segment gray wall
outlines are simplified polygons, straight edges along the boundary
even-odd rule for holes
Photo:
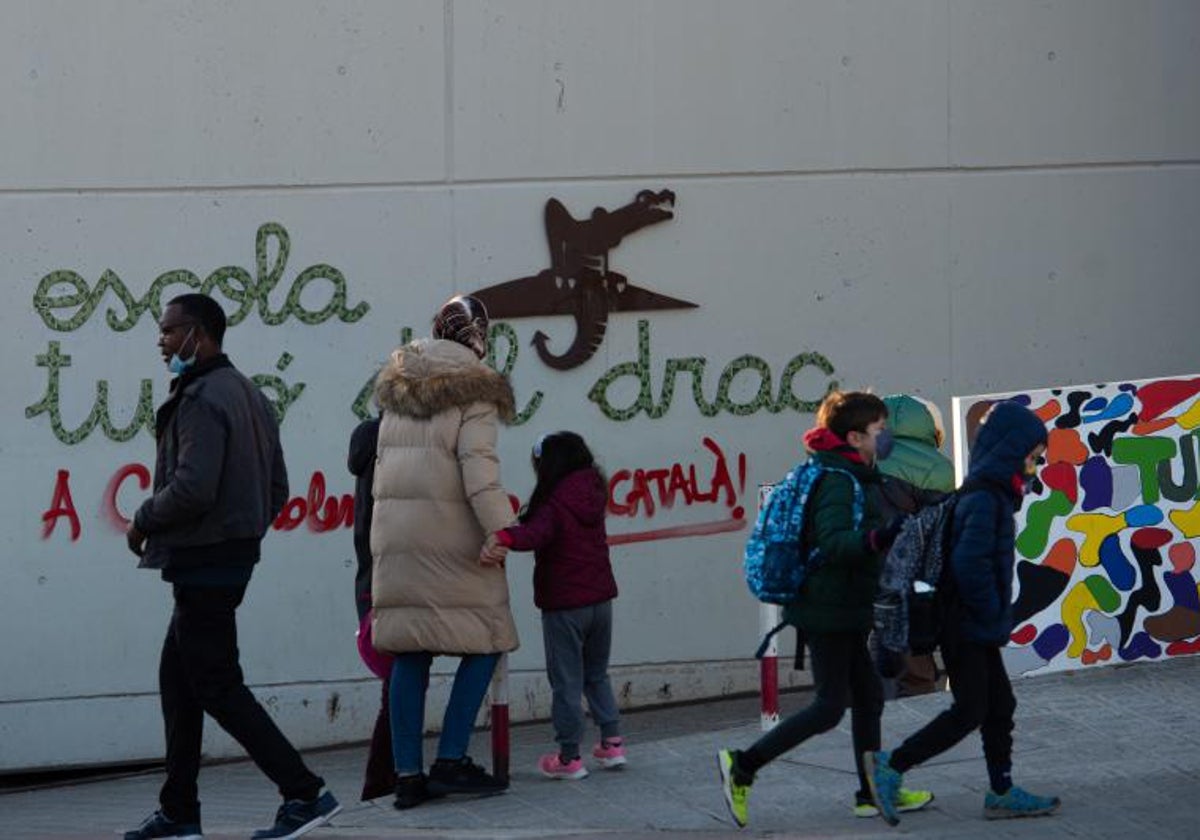
[[[947,407],[951,395],[1193,372],[1200,207],[1200,6],[1190,2],[698,2],[139,2],[7,4],[0,39],[0,98],[7,148],[0,160],[0,278],[10,298],[0,332],[1,472],[0,613],[10,628],[0,652],[0,768],[141,758],[161,751],[154,670],[169,597],[157,578],[134,570],[118,526],[144,495],[134,476],[107,492],[123,465],[153,463],[148,431],[118,432],[166,392],[151,310],[127,325],[109,270],[137,301],[164,272],[239,266],[254,280],[280,270],[268,309],[277,313],[305,267],[332,266],[346,294],[342,315],[326,310],[339,281],[324,268],[277,325],[258,308],[230,331],[229,350],[243,370],[305,387],[286,412],[283,433],[296,497],[306,497],[318,474],[335,497],[353,491],[343,465],[356,395],[406,326],[423,333],[433,308],[448,295],[534,274],[549,264],[541,210],[555,196],[578,218],[626,204],[642,188],[675,190],[675,218],[627,236],[609,262],[635,284],[698,304],[698,309],[613,315],[597,354],[561,373],[540,363],[528,343],[543,329],[559,353],[575,335],[569,318],[511,319],[519,404],[543,394],[535,414],[502,437],[505,482],[517,496],[529,493],[528,447],[542,430],[580,429],[614,475],[614,503],[629,506],[636,470],[696,469],[698,488],[645,484],[654,506],[610,518],[614,559],[620,584],[614,669],[628,705],[753,688],[756,607],[741,581],[740,552],[758,483],[774,480],[799,456],[798,436],[812,418],[756,402],[760,376],[747,369],[726,385],[745,413],[701,411],[683,372],[668,409],[661,398],[667,358],[705,358],[701,397],[714,402],[722,371],[749,355],[770,371],[773,402],[785,367],[803,353],[821,354],[833,374],[809,366],[793,380],[795,394],[815,400],[831,383],[920,392]],[[270,536],[242,618],[244,666],[261,695],[300,744],[365,738],[378,692],[354,655],[349,530],[313,531],[313,520]],[[547,696],[526,561],[509,565],[522,648],[512,659],[514,719],[546,713]],[[638,360],[638,319],[648,321],[652,400],[630,420],[611,420],[587,394],[617,365]],[[90,294],[110,276],[95,313],[70,324],[72,286],[45,286],[61,308],[38,314],[36,289],[58,270],[75,272]],[[86,420],[105,382],[115,432],[68,435]],[[61,469],[79,517],[79,535],[50,511]],[[615,407],[637,405],[639,382],[626,376],[604,392]],[[53,341],[72,360],[51,395],[48,363]],[[210,753],[233,749],[214,733]]]

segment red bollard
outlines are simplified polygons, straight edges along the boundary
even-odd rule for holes
[[[778,650],[777,637],[773,635],[770,639],[766,650],[760,661],[760,717],[761,729],[766,732],[779,723],[780,717],[778,672],[777,668]],[[780,622],[781,611],[778,605],[760,603],[759,616],[759,627],[760,639],[773,631]],[[757,507],[760,516],[775,486],[770,484],[760,484],[758,490]]]
[[[772,637],[760,662],[760,689],[761,729],[766,732],[779,723],[780,717],[779,694],[779,683],[777,667],[778,649],[776,637]],[[761,634],[765,636],[769,632],[779,623],[780,611],[778,606],[761,603],[759,621]]]
[[[510,758],[508,667],[507,654],[501,654],[491,683],[491,718],[492,772],[496,778],[507,782],[509,778]]]

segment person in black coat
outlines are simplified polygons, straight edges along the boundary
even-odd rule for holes
[[[371,607],[370,593],[372,569],[372,554],[370,548],[370,535],[373,511],[373,497],[372,493],[380,418],[374,417],[363,421],[354,429],[350,441],[347,463],[348,469],[355,477],[354,516],[353,540],[357,563],[354,586],[355,602],[360,623]]]
[[[376,417],[362,421],[351,434],[347,464],[349,471],[355,476],[354,533],[353,538],[357,564],[354,585],[355,603],[361,627],[371,605],[372,554],[370,548],[370,536],[373,512],[373,485],[380,418]],[[381,707],[375,723],[370,744],[361,799],[365,801],[391,794],[396,786],[391,750],[391,730],[389,716],[389,680],[383,679]]]
[[[868,776],[877,808],[890,825],[898,822],[894,801],[905,772],[954,746],[976,728],[980,729],[990,782],[984,803],[984,816],[989,819],[1047,814],[1059,807],[1059,798],[1034,795],[1012,784],[1012,738],[1016,700],[1000,653],[1013,629],[1012,594],[1015,532],[1014,513],[1021,506],[1026,484],[1035,475],[1037,463],[1044,453],[1048,436],[1043,422],[1031,411],[1015,402],[999,402],[987,414],[972,447],[966,488],[954,511],[950,563],[941,588],[950,595],[940,643],[954,698],[952,705],[893,751],[867,752]]]

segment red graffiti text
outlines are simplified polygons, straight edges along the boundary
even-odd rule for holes
[[[303,525],[312,533],[322,533],[353,527],[354,501],[353,494],[329,495],[323,471],[315,471],[309,480],[306,495],[290,498],[272,525],[274,531],[292,531]],[[128,515],[118,507],[118,498],[122,489],[131,478],[136,480],[139,489],[146,492],[151,486],[151,473],[144,464],[130,463],[118,468],[107,482],[98,506],[99,517],[113,533],[124,533],[131,521],[132,509]],[[83,528],[71,491],[69,470],[61,469],[57,473],[50,505],[42,514],[42,539],[47,540],[52,536],[60,519],[66,519],[69,526],[69,537],[72,542],[79,541]]]
[[[704,505],[718,505],[729,509],[729,515],[719,521],[696,523],[632,533],[610,535],[609,545],[721,533],[745,528],[745,509],[741,502],[745,487],[746,471],[746,455],[740,452],[736,457],[737,479],[731,473],[728,459],[719,444],[709,437],[703,437],[702,444],[714,458],[712,464],[684,464],[676,462],[670,466],[616,470],[609,481],[608,513],[613,516],[653,518],[660,509],[671,510],[680,500],[685,506]]]
[[[322,533],[334,530],[340,527],[348,528],[353,526],[354,498],[352,494],[344,494],[339,497],[326,495],[326,483],[324,475],[320,470],[311,476],[306,496],[292,498],[286,504],[272,526],[276,530],[292,531],[304,523],[313,533]]]

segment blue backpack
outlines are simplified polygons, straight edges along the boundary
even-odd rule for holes
[[[824,466],[811,460],[794,467],[782,481],[774,486],[761,510],[744,552],[744,572],[751,594],[765,603],[784,605],[795,602],[808,575],[822,560],[818,549],[806,549],[803,531],[807,502],[822,475],[828,472],[842,473],[851,479],[854,491],[853,512],[854,528],[860,527],[864,511],[864,495],[860,484],[850,471]]]

